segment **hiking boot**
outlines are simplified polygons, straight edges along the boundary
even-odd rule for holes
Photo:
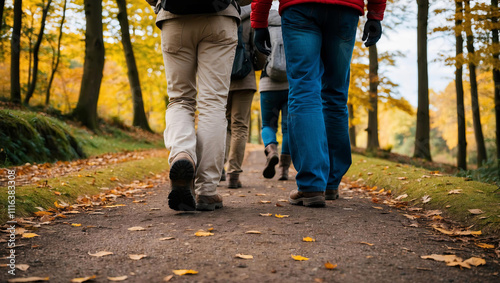
[[[291,164],[291,156],[288,154],[281,154],[278,168],[279,170],[279,180],[288,180],[289,178],[288,179],[289,168]]]
[[[197,195],[196,198],[196,210],[201,211],[213,211],[216,209],[222,208],[223,207],[222,200],[222,196],[219,194],[218,194],[211,196]]]
[[[189,155],[185,153],[179,153],[174,159],[171,166],[169,175],[171,184],[171,190],[168,196],[168,204],[171,209],[181,211],[192,211],[196,209],[196,205],[194,197],[194,190],[195,168],[194,163]]]
[[[304,192],[296,190],[291,192],[289,198],[289,202],[294,205],[302,205],[308,207],[324,207],[325,205],[325,197],[324,192]]]
[[[338,189],[326,189],[325,194],[325,200],[335,200],[339,198],[339,196]]]
[[[275,173],[275,168],[276,164],[278,164],[279,160],[279,156],[277,150],[277,145],[275,144],[269,144],[265,149],[265,153],[267,158],[265,167],[263,171],[263,176],[268,179],[273,178],[276,172]]]
[[[220,179],[220,181],[226,181],[226,172],[224,168],[223,167],[222,173]]]
[[[239,174],[232,173],[228,173],[229,178],[228,187],[229,188],[233,189],[236,188],[241,188],[242,186],[242,184],[239,179]]]

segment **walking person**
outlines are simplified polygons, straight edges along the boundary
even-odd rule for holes
[[[294,166],[297,171],[296,180],[298,188],[290,193],[289,200],[291,204],[313,207],[325,207],[325,199],[338,199],[338,188],[342,177],[351,165],[351,151],[348,132],[348,116],[347,103],[351,60],[359,17],[364,14],[364,0],[280,0],[279,12],[282,18],[282,29],[289,87],[288,116],[288,128],[290,152]],[[269,54],[270,38],[267,19],[272,0],[254,0],[252,4],[251,23],[255,31],[255,45],[261,52]],[[363,40],[367,40],[365,46],[372,46],[380,39],[382,31],[381,25],[387,0],[368,0],[368,19],[364,27]]]
[[[262,128],[261,135],[265,147],[266,163],[263,172],[263,176],[269,179],[274,177],[276,173],[275,166],[279,163],[278,170],[279,180],[289,180],[289,168],[291,164],[291,159],[289,147],[288,136],[287,116],[288,110],[288,83],[286,77],[286,66],[281,66],[278,64],[273,65],[270,62],[280,61],[272,56],[280,56],[272,52],[269,56],[269,63],[264,68],[261,74],[259,86],[260,92],[260,99],[262,122]],[[274,43],[271,39],[271,46],[282,44],[281,29],[281,19],[277,10],[271,9],[269,13],[268,21],[270,33],[274,35],[276,32],[277,39]],[[278,154],[278,142],[276,137],[280,112],[281,114],[281,130],[282,134],[281,155]],[[270,67],[281,68],[281,70],[271,70]],[[273,79],[270,75],[277,74]],[[284,74],[280,76],[280,71]],[[269,75],[266,70],[269,70]],[[279,51],[279,49],[273,49]]]
[[[237,26],[239,22],[239,13],[234,2],[229,0],[209,0],[202,2],[191,0],[178,1],[146,0],[154,7],[157,14],[156,24],[161,30],[161,44],[168,87],[169,103],[165,114],[166,125],[164,133],[165,146],[169,151],[171,190],[168,196],[169,208],[176,210],[214,210],[222,207],[222,198],[216,191],[223,167],[225,137],[227,124],[225,113],[233,60],[237,43]],[[195,110],[200,112],[195,120]],[[194,120],[198,121],[196,128]]]

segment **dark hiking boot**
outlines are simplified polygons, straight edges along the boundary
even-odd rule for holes
[[[226,181],[226,172],[224,168],[223,168],[221,176],[220,181]]]
[[[335,190],[331,189],[327,189],[325,192],[325,200],[335,200],[339,198],[339,196],[338,189]]]
[[[287,180],[289,179],[288,175],[289,171],[289,168],[291,164],[291,156],[287,154],[281,154],[278,168],[279,170],[279,180]]]
[[[325,205],[325,197],[324,192],[303,192],[296,190],[291,192],[289,198],[289,202],[294,205],[302,205],[308,207],[324,207]]]
[[[196,210],[201,211],[213,211],[216,209],[222,208],[223,207],[222,200],[222,196],[219,194],[218,194],[211,196],[197,195],[196,198]]]
[[[242,184],[239,179],[239,174],[232,173],[228,173],[229,179],[228,184],[228,188],[233,189],[237,188],[241,188],[242,186]]]
[[[266,159],[266,163],[265,167],[263,171],[263,176],[268,179],[273,178],[276,172],[275,169],[276,164],[278,164],[279,160],[279,156],[277,150],[277,145],[275,144],[269,144],[265,149]]]
[[[192,211],[196,209],[196,205],[194,197],[194,190],[195,168],[194,163],[188,154],[184,153],[179,153],[174,159],[171,166],[169,175],[171,184],[171,190],[168,196],[168,204],[171,209],[181,211]]]

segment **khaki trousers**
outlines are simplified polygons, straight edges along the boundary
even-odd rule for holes
[[[164,21],[162,27],[162,48],[168,88],[169,103],[165,114],[166,124],[164,135],[165,146],[170,152],[169,162],[171,163],[177,154],[184,152],[191,156],[196,164],[196,172],[195,187],[197,195],[215,195],[224,163],[225,143],[227,122],[225,117],[226,105],[230,82],[230,78],[237,42],[237,27],[235,19],[230,17],[213,15],[188,15]],[[197,120],[195,114],[198,109]]]
[[[231,174],[240,174],[242,171],[241,167],[243,162],[245,150],[249,132],[249,124],[251,112],[251,107],[255,90],[236,90],[229,92],[226,115],[228,123],[226,141],[226,162],[228,163],[227,172]]]

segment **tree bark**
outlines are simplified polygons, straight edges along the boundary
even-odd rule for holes
[[[79,98],[77,105],[73,112],[74,117],[85,126],[94,131],[98,130],[97,115],[97,105],[103,74],[105,49],[104,51],[102,16],[102,1],[88,0],[84,0],[86,22],[85,45],[86,45],[85,54],[84,68]]]
[[[472,25],[470,4],[470,0],[464,0],[465,14],[465,28],[468,54],[469,56],[468,62],[470,79],[471,95],[471,104],[473,115],[473,122],[475,137],[477,148],[477,164],[480,168],[487,159],[485,144],[481,125],[480,114],[480,110],[478,98],[478,90],[476,72],[476,65],[474,61],[475,50],[474,45],[474,38],[472,30]]]
[[[63,7],[63,12],[60,25],[59,28],[59,33],[57,47],[57,54],[55,54],[56,57],[55,62],[52,66],[51,74],[49,80],[46,92],[45,106],[49,106],[50,100],[50,96],[51,88],[55,75],[57,71],[60,60],[61,54],[61,42],[63,34],[63,28],[65,20],[66,12],[67,0],[64,0]]]
[[[350,143],[352,147],[356,147],[356,127],[353,123],[354,117],[354,108],[352,104],[353,103],[348,103],[349,121],[350,119],[349,127],[349,131]]]
[[[21,36],[22,14],[23,14],[22,7],[22,0],[14,0],[14,19],[12,35],[11,42],[11,101],[15,103],[20,103],[21,101],[20,73],[20,53],[21,49],[20,42]]]
[[[462,30],[463,8],[462,0],[455,0],[456,8],[455,25],[456,47],[456,70],[455,77],[456,95],[458,136],[457,163],[457,167],[466,171],[467,167],[466,156],[467,155],[466,148],[467,144],[466,139],[465,108],[464,103],[463,74],[463,62],[461,58],[463,55],[463,43]]]
[[[494,61],[496,61],[496,65],[493,68],[494,93],[495,104],[496,122],[496,136],[497,158],[498,166],[500,171],[500,52],[496,52],[493,56]],[[492,30],[492,41],[494,45],[498,46],[499,42],[499,31],[495,26]],[[494,13],[498,11],[498,0],[492,0],[491,5]],[[497,25],[498,19],[495,15],[491,19],[494,25]]]
[[[369,46],[369,100],[370,108],[368,112],[368,124],[367,131],[368,135],[367,142],[367,150],[370,151],[376,150],[380,147],[379,143],[378,132],[378,93],[377,89],[379,84],[378,69],[378,53],[376,45]]]
[[[39,51],[43,38],[44,34],[44,30],[47,16],[52,0],[48,0],[47,5],[43,9],[40,30],[33,51],[33,65],[32,74],[33,76],[27,92],[26,96],[24,100],[24,104],[28,105],[31,98],[35,90],[37,82],[38,68],[39,58]]]
[[[126,61],[128,69],[128,77],[132,93],[133,105],[133,126],[139,127],[147,131],[151,131],[144,109],[143,99],[139,76],[129,31],[129,25],[127,15],[126,0],[116,0],[119,10],[117,17],[120,24],[122,37],[121,39],[125,54]]]
[[[421,158],[431,161],[430,142],[430,129],[429,106],[428,75],[427,46],[427,34],[429,2],[428,0],[417,0],[418,8],[417,46],[418,56],[418,104],[416,130],[414,154],[414,157]]]

